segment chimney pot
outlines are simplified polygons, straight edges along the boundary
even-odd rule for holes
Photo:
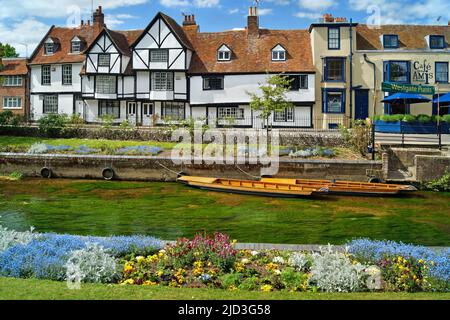
[[[99,6],[98,8],[93,15],[93,25],[98,25],[96,26],[102,27],[105,25],[104,22],[104,15],[102,11],[102,6]]]
[[[247,28],[248,35],[253,36],[258,36],[259,34],[259,18],[257,14],[257,8],[255,7],[250,7],[249,12]]]
[[[90,26],[91,22],[90,20],[87,20],[87,25]]]
[[[84,20],[81,20],[81,26],[85,25],[84,24]]]

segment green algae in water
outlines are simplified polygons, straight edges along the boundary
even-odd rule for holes
[[[49,180],[30,179],[17,182],[0,181],[0,222],[10,228],[24,230],[34,225],[38,231],[102,236],[113,235],[147,234],[170,240],[180,237],[191,237],[198,232],[225,232],[242,242],[325,244],[329,243],[340,244],[355,237],[368,237],[376,239],[387,239],[425,245],[448,246],[450,242],[450,193],[418,193],[418,197],[396,198],[329,197],[318,200],[306,199],[278,199],[203,191],[172,183],[110,182],[103,181]]]

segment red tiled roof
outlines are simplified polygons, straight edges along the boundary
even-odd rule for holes
[[[88,47],[97,36],[102,29],[97,26],[89,26],[85,25],[78,28],[72,28],[52,27],[47,35],[43,39],[34,53],[29,64],[46,64],[71,63],[84,62],[85,56],[82,54],[71,54],[71,40],[76,36],[83,39],[86,43],[85,46]],[[44,41],[49,37],[59,40],[58,50],[53,54],[51,55],[44,55]]]
[[[277,30],[259,29],[259,36],[248,35],[247,30],[242,30],[211,33],[206,33],[186,32],[194,48],[195,52],[193,56],[189,72],[193,74],[212,73],[248,73],[271,72],[314,72],[310,39],[310,33],[306,30]],[[287,60],[283,62],[272,62],[271,50],[279,44],[287,50]],[[217,62],[217,51],[224,43],[232,52],[232,56],[231,61],[225,62]]]
[[[2,59],[1,63],[0,64],[0,76],[15,75],[27,75],[28,71],[27,64],[27,60],[25,59]]]
[[[425,37],[429,35],[444,35],[448,44],[450,40],[450,26],[412,25],[381,25],[378,29],[372,28],[367,25],[359,25],[356,27],[357,35],[357,50],[382,50],[383,48],[382,39],[381,41],[382,35],[389,34],[399,35],[399,49],[413,50],[416,49],[426,49],[428,48]]]

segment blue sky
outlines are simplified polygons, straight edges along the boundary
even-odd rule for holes
[[[440,0],[422,0],[418,1],[408,0],[259,0],[261,27],[280,29],[306,28],[324,13],[331,13],[335,16],[351,18],[356,22],[374,24],[397,24],[401,23],[414,24],[446,24],[450,18],[450,1]],[[253,0],[94,0],[94,7],[100,4],[104,7],[107,23],[110,28],[123,30],[144,28],[158,11],[162,11],[168,14],[181,23],[182,13],[195,14],[202,31],[218,31],[244,27],[249,6],[253,4]],[[30,54],[52,24],[64,26],[80,19],[86,20],[90,17],[91,5],[91,0],[4,0],[0,0],[0,42],[7,42],[12,44],[17,48],[21,55],[25,55],[26,45]]]

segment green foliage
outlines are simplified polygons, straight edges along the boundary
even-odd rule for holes
[[[425,184],[425,186],[428,190],[446,192],[450,192],[450,170],[447,170],[445,174],[440,178]]]
[[[24,118],[23,117],[19,115],[15,115],[12,111],[8,110],[6,111],[0,112],[0,126],[5,125],[17,126],[21,123],[24,122]]]
[[[133,129],[133,127],[129,121],[130,120],[123,120],[120,124],[120,129],[129,131]]]
[[[104,116],[103,114],[100,118],[102,124],[102,128],[105,129],[111,129],[114,122],[114,117],[112,115],[106,114]]]
[[[15,48],[8,44],[7,43],[3,44],[0,41],[0,58],[15,58],[19,56]]]
[[[219,277],[220,282],[222,283],[222,287],[225,289],[237,288],[240,284],[243,277],[244,276],[240,273],[233,273],[229,274],[225,274]]]
[[[288,79],[288,77],[281,75],[275,75],[268,78],[267,84],[260,84],[259,88],[262,92],[262,96],[254,93],[247,93],[250,95],[251,99],[250,105],[253,110],[261,112],[260,118],[267,120],[273,113],[278,111],[282,111],[288,108],[292,108],[293,104],[287,101],[286,95],[289,91],[291,80]]]
[[[12,172],[9,176],[11,179],[17,181],[22,179],[23,177],[23,173],[22,173],[18,171],[13,171],[15,172]]]
[[[261,282],[259,278],[255,276],[251,277],[250,277],[243,280],[238,287],[239,289],[243,290],[252,291],[256,290],[261,286]]]
[[[280,275],[281,281],[281,282],[286,289],[290,291],[306,291],[308,286],[308,275],[300,272],[298,272],[293,268],[286,268],[286,269],[282,271]]]
[[[450,124],[450,114],[445,114],[447,115],[443,115],[441,119],[443,121]]]
[[[369,123],[364,120],[358,120],[352,122],[353,124],[351,129],[347,128],[344,126],[340,125],[339,129],[341,136],[344,141],[349,147],[363,156],[366,156],[368,146],[371,144],[371,133],[372,127]]]
[[[421,114],[416,117],[416,118],[418,122],[422,123],[426,123],[431,122],[432,118],[430,116],[423,114]]]
[[[68,119],[67,115],[61,114],[50,114],[45,116],[38,120],[38,124],[40,133],[49,137],[56,137],[60,136],[64,129],[67,125]]]
[[[80,127],[84,125],[85,123],[84,119],[81,116],[77,114],[72,114],[69,119],[68,123],[71,125],[76,127]]]
[[[416,117],[413,115],[408,114],[404,116],[403,119],[404,122],[414,122],[416,121]]]
[[[401,114],[389,115],[385,114],[387,115],[382,115],[380,119],[381,121],[390,122],[395,122],[402,121],[404,117],[405,116]]]

